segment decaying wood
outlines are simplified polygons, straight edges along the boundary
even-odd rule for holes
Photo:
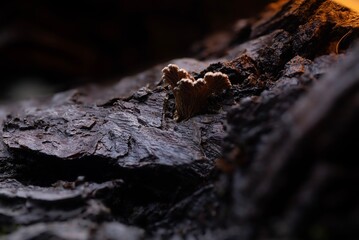
[[[174,122],[175,100],[168,86],[161,81],[161,70],[167,63],[121,81],[115,86],[107,88],[86,87],[58,94],[50,98],[24,102],[2,107],[0,114],[3,124],[0,146],[0,221],[3,233],[11,239],[39,239],[44,235],[59,239],[121,239],[123,233],[128,239],[197,237],[201,239],[249,239],[292,238],[319,239],[323,236],[333,239],[355,238],[358,214],[358,201],[353,188],[358,181],[355,151],[359,146],[357,121],[358,117],[359,49],[352,47],[359,30],[359,15],[330,1],[310,0],[306,1],[279,1],[258,19],[241,20],[225,50],[221,49],[219,58],[206,60],[182,59],[171,62],[186,70],[197,79],[209,72],[221,72],[228,76],[232,86],[228,91],[210,98],[205,112],[182,122]],[[348,31],[352,32],[338,48],[338,43]],[[227,172],[220,174],[215,166]]]
[[[86,95],[83,89],[58,94],[47,100],[20,103],[16,110],[12,107],[3,124],[2,161],[2,200],[7,203],[3,208],[3,221],[6,228],[11,230],[14,225],[36,224],[46,218],[48,222],[85,218],[103,221],[112,221],[116,219],[128,224],[135,224],[149,228],[166,218],[170,221],[173,217],[166,212],[177,212],[188,205],[188,195],[200,189],[194,196],[200,196],[212,189],[207,182],[214,169],[213,161],[221,155],[221,141],[224,136],[223,126],[226,112],[231,103],[223,104],[215,113],[198,116],[179,124],[173,119],[174,107],[174,99],[167,88],[160,86],[161,71],[156,68],[150,72],[158,75],[151,78],[148,72],[142,74],[147,81],[154,80],[151,88],[143,87],[129,95],[131,89],[137,89],[125,80],[118,84],[128,88],[122,95],[118,91],[115,99],[110,97],[113,89],[105,89],[97,96],[93,94]],[[188,60],[179,60],[176,64],[185,67],[190,63],[188,70],[195,69],[201,64]],[[54,208],[54,214],[45,210],[50,206]],[[43,227],[39,227],[37,234],[42,234]],[[12,208],[19,208],[20,204],[21,210],[13,212]],[[26,204],[37,206],[28,208]],[[54,230],[51,234],[59,234]],[[58,225],[50,224],[51,228]],[[13,204],[12,199],[18,199]],[[139,75],[131,79],[136,80]]]
[[[355,158],[355,152],[359,144],[358,129],[355,123],[358,119],[359,99],[358,101],[359,85],[358,58],[359,48],[357,47],[337,68],[327,72],[317,84],[273,125],[269,124],[265,126],[270,132],[265,138],[254,140],[259,143],[257,150],[252,152],[248,169],[237,173],[234,185],[239,188],[235,194],[238,217],[244,222],[243,226],[249,226],[250,237],[268,238],[274,236],[280,236],[286,239],[296,237],[311,239],[315,237],[315,231],[337,238],[349,238],[356,235],[356,224],[350,220],[358,217],[349,209],[356,209],[358,200],[352,183],[358,181],[357,174],[358,169]],[[282,110],[277,103],[272,109]],[[237,109],[231,115],[235,118]],[[260,101],[259,105],[268,104]],[[241,195],[245,193],[246,199]]]

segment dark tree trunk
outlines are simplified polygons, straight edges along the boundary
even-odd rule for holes
[[[231,38],[213,46],[209,43],[216,40],[217,35],[204,41],[199,56],[204,60],[182,59],[171,61],[190,72],[198,79],[208,72],[221,72],[227,74],[232,84],[232,89],[211,98],[205,112],[185,121],[174,122],[175,101],[172,92],[161,80],[161,70],[167,63],[122,80],[114,86],[103,88],[94,86],[80,88],[55,95],[51,98],[28,101],[2,106],[0,110],[3,125],[0,146],[0,219],[1,233],[10,239],[121,239],[162,238],[194,236],[200,239],[356,239],[359,222],[359,201],[355,185],[359,182],[356,150],[359,146],[358,132],[359,108],[359,46],[353,47],[359,31],[359,15],[330,1],[319,0],[274,2],[259,18],[240,20],[227,35]]]

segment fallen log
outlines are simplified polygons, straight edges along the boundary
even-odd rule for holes
[[[232,41],[225,41],[218,53],[204,49],[207,60],[182,59],[170,61],[191,74],[193,81],[203,78],[211,71],[226,74],[233,87],[209,98],[205,107],[191,118],[175,121],[176,100],[172,90],[161,79],[161,70],[168,62],[142,73],[122,79],[117,85],[104,88],[93,86],[80,88],[55,95],[51,98],[29,101],[3,106],[1,110],[3,125],[0,147],[0,221],[4,234],[13,239],[39,238],[45,234],[59,239],[64,237],[59,229],[70,227],[67,239],[120,238],[117,234],[128,234],[135,239],[143,237],[152,239],[196,237],[202,239],[262,239],[277,238],[334,239],[355,237],[357,213],[357,199],[350,185],[358,181],[356,174],[355,150],[358,145],[356,121],[358,117],[358,48],[353,48],[359,30],[359,15],[331,1],[316,0],[304,1],[285,1],[275,3],[260,17],[240,21],[230,34]]]

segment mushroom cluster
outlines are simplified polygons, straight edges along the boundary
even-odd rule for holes
[[[204,78],[196,79],[184,69],[180,69],[177,65],[170,64],[162,70],[163,75],[162,78],[166,84],[167,82],[174,94],[176,107],[175,118],[176,121],[186,120],[199,113],[205,110],[207,105],[208,100],[211,95],[220,93],[224,90],[230,88],[231,84],[227,75],[219,72],[213,73],[212,71],[205,74]]]

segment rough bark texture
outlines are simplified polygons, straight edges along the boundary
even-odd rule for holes
[[[231,34],[232,41],[225,41],[220,49],[213,50],[204,48],[200,57],[206,56],[204,60],[182,59],[171,61],[190,72],[197,78],[203,77],[208,71],[227,73],[232,84],[231,89],[211,99],[206,113],[181,122],[174,122],[174,96],[161,81],[161,70],[167,63],[134,76],[122,79],[118,84],[108,88],[86,87],[58,94],[51,98],[28,101],[2,107],[0,113],[3,124],[0,146],[0,218],[1,234],[10,239],[158,239],[166,238],[233,239],[352,239],[357,237],[359,201],[355,187],[358,182],[356,156],[355,150],[359,147],[358,130],[356,123],[359,119],[359,48],[352,47],[359,31],[359,15],[330,1],[318,0],[297,1],[280,1],[272,5],[260,18],[239,20]]]

